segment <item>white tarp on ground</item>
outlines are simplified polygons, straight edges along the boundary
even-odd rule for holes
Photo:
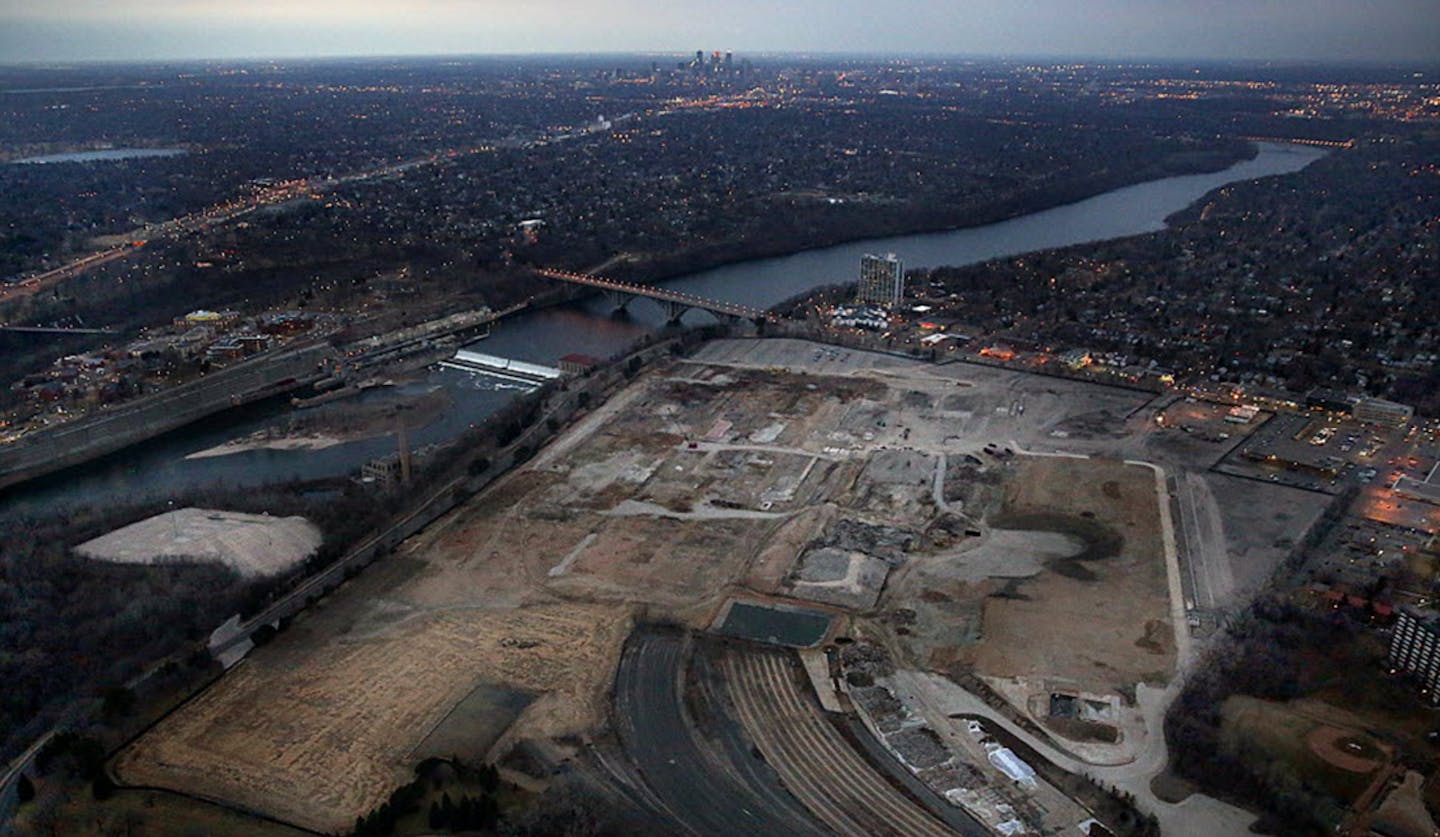
[[[151,564],[172,560],[194,560],[223,563],[247,578],[273,575],[290,568],[315,552],[323,541],[319,528],[302,517],[277,517],[193,508],[186,508],[147,518],[76,546],[76,552],[84,557],[118,563]]]
[[[1011,779],[1031,788],[1037,787],[1036,772],[1028,764],[1022,760],[1010,749],[1001,747],[990,751],[988,755],[989,761]]]

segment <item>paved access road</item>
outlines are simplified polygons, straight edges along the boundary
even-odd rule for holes
[[[686,833],[697,835],[823,835],[828,833],[810,818],[801,805],[781,789],[761,783],[755,770],[740,770],[725,757],[725,749],[701,744],[693,722],[686,716],[681,689],[687,646],[682,634],[640,630],[626,643],[615,685],[615,714],[622,743],[665,813]]]

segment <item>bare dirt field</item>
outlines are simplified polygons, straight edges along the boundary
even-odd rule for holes
[[[491,758],[519,739],[582,733],[603,723],[604,701],[624,637],[637,615],[674,618],[703,628],[727,598],[754,577],[761,592],[776,588],[823,515],[823,498],[847,490],[861,466],[834,450],[832,434],[860,395],[884,397],[887,389],[874,383],[752,372],[719,375],[682,363],[632,385],[614,410],[601,410],[531,464],[406,543],[399,551],[317,605],[203,694],[151,730],[117,759],[116,772],[124,783],[166,787],[227,802],[317,830],[344,829],[406,779],[415,760],[468,734],[494,742]]]
[[[596,606],[558,605],[512,611],[454,610],[408,618],[376,636],[346,632],[329,641],[281,642],[248,660],[122,755],[115,770],[125,783],[181,788],[203,797],[223,800],[323,832],[342,829],[407,779],[413,749],[480,683],[499,683],[543,695],[526,713],[530,726],[549,735],[575,732],[595,723],[609,676],[607,664],[629,630],[626,612]],[[350,615],[331,611],[327,622],[347,621]],[[363,620],[354,621],[355,632],[371,627]],[[311,625],[317,633],[342,625]]]
[[[1050,561],[1045,571],[1012,587],[1008,594],[986,599],[982,641],[974,658],[976,671],[988,677],[1041,677],[1062,679],[1100,691],[1125,691],[1140,682],[1163,685],[1173,669],[1175,657],[1154,475],[1147,469],[1111,461],[1037,458],[1023,460],[1008,487],[1002,522],[1019,523],[1018,528],[1057,532],[1083,540],[1094,553]]]
[[[889,635],[907,666],[945,673],[957,666],[1031,690],[1010,698],[1023,709],[1053,681],[1075,694],[1104,696],[1167,680],[1176,665],[1154,473],[1110,459],[1083,460],[1017,455],[1011,448],[1062,443],[1087,454],[1139,451],[1154,421],[1138,413],[1149,397],[965,365],[939,366],[785,340],[726,340],[646,374],[581,420],[523,467],[440,520],[308,611],[208,690],[148,732],[116,759],[117,778],[225,801],[318,830],[341,830],[385,798],[421,757],[472,740],[467,752],[497,759],[518,741],[586,733],[605,725],[606,699],[628,630],[639,619],[664,619],[706,630],[731,599],[810,598],[847,625]]]
[[[1108,460],[1020,456],[991,467],[1005,476],[987,499],[970,510],[985,520],[946,548],[918,556],[887,596],[887,603],[904,622],[900,642],[920,666],[944,673],[958,666],[986,677],[1063,683],[1069,687],[1109,693],[1126,693],[1137,683],[1163,684],[1174,668],[1175,652],[1154,475],[1149,469]]]

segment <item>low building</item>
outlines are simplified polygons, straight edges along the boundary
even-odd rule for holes
[[[1407,405],[1375,398],[1367,398],[1359,401],[1353,408],[1353,415],[1356,420],[1365,423],[1382,425],[1392,427],[1402,427],[1412,420],[1414,412],[1413,408]]]
[[[1358,399],[1345,393],[1327,388],[1316,388],[1307,393],[1304,404],[1311,409],[1317,409],[1344,414],[1350,413]]]
[[[269,348],[271,341],[270,336],[248,333],[244,333],[233,337],[234,341],[241,345],[246,355],[259,353]]]
[[[384,486],[389,486],[397,484],[403,480],[403,466],[401,458],[397,453],[375,459],[363,464],[361,470],[361,481],[374,482]]]
[[[926,348],[931,348],[936,347],[942,343],[949,341],[953,341],[956,345],[966,343],[970,338],[966,335],[947,333],[934,333],[920,338],[919,343]]]
[[[1283,468],[1292,471],[1310,473],[1328,479],[1336,479],[1343,469],[1344,461],[1332,455],[1319,455],[1313,458],[1300,456],[1296,450],[1279,453],[1266,449],[1256,449],[1248,447],[1241,450],[1240,455],[1247,460]]]
[[[1440,705],[1440,615],[1403,607],[1398,614],[1392,636],[1389,654],[1390,666],[1415,676],[1433,704]]]
[[[246,353],[245,346],[236,339],[231,338],[213,343],[206,350],[206,356],[213,359],[233,360],[244,357]]]
[[[1394,487],[1395,492],[1403,497],[1433,504],[1440,505],[1440,462],[1431,470],[1426,479],[1422,480],[1407,476],[1403,476],[1398,479]]]
[[[1091,354],[1087,349],[1080,348],[1076,348],[1065,351],[1059,355],[1059,360],[1071,369],[1078,370],[1082,369],[1092,364],[1093,358]]]
[[[559,358],[558,367],[562,374],[569,375],[583,375],[601,364],[600,360],[589,355],[578,353],[572,353]]]
[[[216,311],[204,309],[197,309],[175,320],[175,325],[183,327],[206,325],[221,328],[235,324],[240,318],[239,312],[234,310]]]
[[[260,331],[269,334],[296,334],[309,330],[314,324],[314,316],[308,313],[297,311],[284,311],[284,312],[265,314],[260,319]]]
[[[833,326],[845,328],[853,328],[879,331],[887,329],[890,325],[889,315],[884,309],[872,306],[840,306],[833,310],[831,322]]]

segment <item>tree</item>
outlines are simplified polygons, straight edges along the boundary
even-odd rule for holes
[[[500,782],[500,778],[498,770],[493,764],[486,764],[481,768],[479,780],[482,787],[488,794],[494,794],[498,789]]]
[[[32,800],[35,795],[35,788],[33,783],[28,776],[22,773],[19,778],[16,788],[17,798],[19,803],[23,804]]]
[[[113,796],[116,790],[116,786],[107,773],[102,770],[97,772],[92,781],[92,794],[95,800],[99,801],[103,801],[107,800]]]
[[[498,823],[499,815],[499,808],[497,800],[492,795],[486,794],[480,800],[477,806],[476,825],[481,829],[493,831]]]
[[[102,714],[109,720],[117,720],[129,715],[133,710],[135,703],[135,695],[131,690],[123,686],[116,686],[105,690],[102,705]]]
[[[255,630],[250,637],[252,643],[257,647],[261,647],[271,642],[277,633],[276,628],[268,624],[264,624]]]

